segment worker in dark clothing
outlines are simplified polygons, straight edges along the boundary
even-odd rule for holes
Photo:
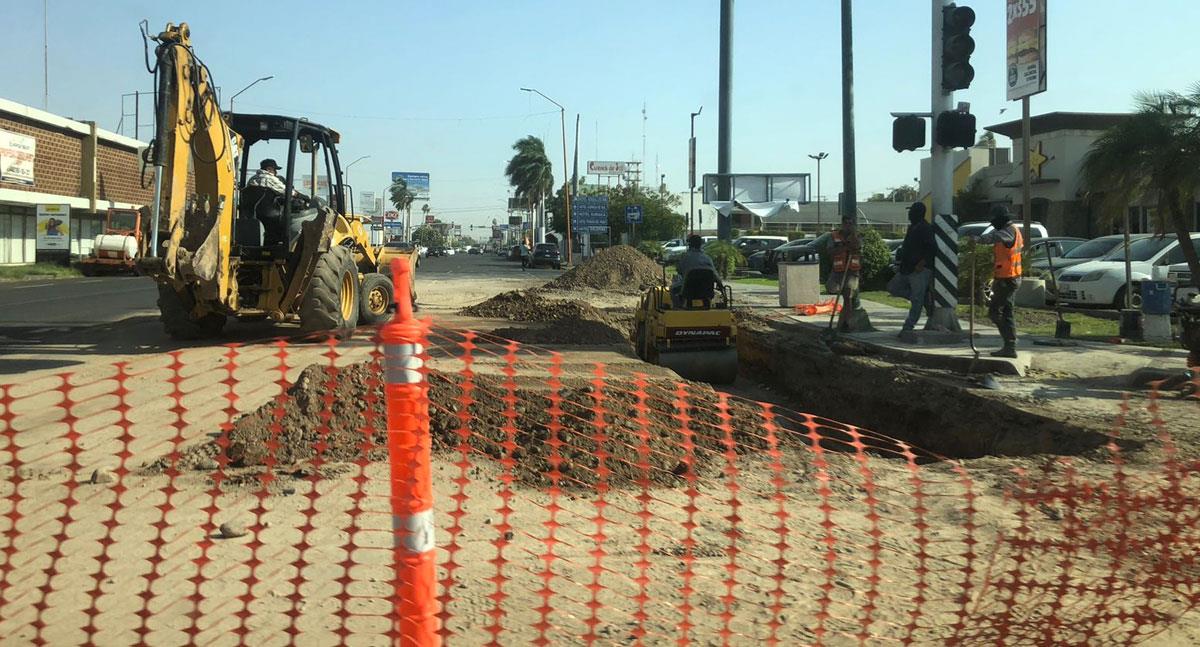
[[[922,202],[913,202],[908,211],[910,224],[899,252],[899,273],[908,284],[911,304],[908,315],[902,327],[901,335],[913,331],[922,310],[926,305],[933,274],[933,268],[936,245],[933,226],[925,220],[926,208]]]
[[[717,285],[723,287],[713,261],[703,250],[704,239],[697,235],[692,235],[687,238],[688,249],[677,262],[676,271],[670,290],[673,303],[678,307],[682,304],[682,290],[684,282],[688,273],[697,269],[703,269],[711,271],[717,278]]]
[[[979,238],[979,242],[993,245],[994,256],[992,294],[988,310],[989,319],[998,327],[1003,341],[1002,348],[990,354],[995,357],[1016,358],[1016,329],[1014,315],[1015,296],[1022,274],[1022,252],[1024,241],[1020,228],[1013,222],[1007,207],[998,204],[992,207],[990,223],[994,228]]]

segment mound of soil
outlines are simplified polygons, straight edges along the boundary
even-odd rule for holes
[[[581,264],[564,273],[544,286],[546,289],[567,290],[588,288],[632,294],[640,293],[650,287],[656,285],[661,281],[662,271],[660,266],[633,247],[625,245],[619,245],[602,250]]]
[[[434,452],[457,453],[462,443],[460,432],[466,420],[466,442],[471,450],[497,460],[511,458],[514,479],[534,487],[551,486],[553,466],[557,464],[562,488],[592,488],[598,483],[602,455],[607,483],[612,486],[648,485],[675,486],[685,483],[689,470],[699,474],[721,468],[730,439],[738,452],[755,452],[765,449],[760,411],[744,401],[729,401],[730,431],[722,429],[716,393],[705,385],[694,384],[688,389],[686,411],[676,409],[676,381],[649,380],[643,406],[632,384],[609,384],[598,394],[595,386],[585,381],[565,385],[557,392],[559,413],[555,414],[550,390],[518,387],[497,376],[474,375],[470,402],[464,402],[464,377],[430,370],[431,430]],[[331,372],[325,367],[310,365],[284,395],[237,420],[226,437],[183,451],[178,468],[211,470],[224,445],[231,468],[271,464],[282,467],[312,462],[319,451],[322,462],[386,461],[386,415],[381,365],[366,361]],[[682,420],[686,416],[694,447],[689,458]],[[791,434],[793,443],[804,439]]]
[[[628,337],[610,323],[572,316],[556,320],[551,326],[533,328],[509,327],[493,330],[492,334],[506,339],[528,344],[581,345],[606,345],[628,342]]]
[[[500,318],[512,321],[543,322],[557,321],[569,318],[601,322],[606,321],[605,315],[593,306],[581,301],[568,301],[547,299],[536,290],[515,290],[502,293],[477,304],[459,310],[459,315],[489,318]]]

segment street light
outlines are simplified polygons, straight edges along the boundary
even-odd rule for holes
[[[572,264],[572,258],[571,203],[569,177],[567,170],[567,147],[565,125],[565,108],[560,104],[536,89],[521,87],[520,91],[536,93],[560,108],[560,119],[562,131],[564,194],[564,211],[566,219],[567,251],[567,265]]]
[[[821,174],[820,170],[821,166],[821,161],[825,159],[829,156],[827,152],[819,152],[817,155],[810,154],[809,157],[817,161],[817,189],[816,193],[817,211],[817,225],[819,231],[821,224],[821,199],[820,180]]]
[[[350,173],[350,168],[359,162],[372,157],[369,155],[361,156],[350,163],[345,167],[345,182],[349,187],[350,185],[349,179]]]
[[[694,189],[695,187],[695,162],[696,156],[695,147],[696,141],[694,131],[694,126],[695,118],[701,114],[703,107],[701,106],[697,111],[690,114],[690,124],[691,122],[689,146],[689,234],[695,234],[695,228]]]
[[[234,99],[242,93],[249,89],[260,82],[270,80],[274,78],[272,74],[255,80],[233,95],[230,99],[230,108],[229,113],[233,112]]]

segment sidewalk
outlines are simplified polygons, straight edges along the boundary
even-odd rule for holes
[[[862,304],[870,317],[874,332],[843,334],[844,338],[855,340],[887,357],[925,367],[967,372],[1023,376],[1031,369],[1059,373],[1069,373],[1082,378],[1125,378],[1143,368],[1183,369],[1187,354],[1185,350],[1067,340],[1065,345],[1045,345],[1058,343],[1053,337],[1022,335],[1018,328],[1018,357],[1014,359],[990,357],[989,353],[1003,345],[998,330],[988,322],[975,320],[975,344],[980,356],[975,361],[967,337],[968,321],[960,320],[962,334],[920,330],[925,318],[918,324],[915,343],[907,343],[897,338],[908,310],[863,299]],[[779,305],[777,290],[763,286],[739,286],[735,284],[735,304],[786,313]],[[818,330],[828,328],[830,315],[802,316],[787,313],[786,318]],[[1081,353],[1086,355],[1086,361],[1081,361]]]

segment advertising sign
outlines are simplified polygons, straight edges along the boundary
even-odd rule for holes
[[[68,251],[70,247],[70,206],[66,204],[38,204],[36,211],[36,250],[59,250]]]
[[[425,223],[428,224],[432,224],[435,222],[436,218],[433,214],[427,214],[425,217]]]
[[[508,204],[507,211],[530,211],[532,206],[530,201],[525,198],[514,198],[510,197],[508,200]]]
[[[524,218],[520,215],[514,216],[510,215],[508,218],[508,225],[519,226],[523,222]]]
[[[318,194],[325,194],[328,192],[329,184],[329,180],[327,175],[318,175],[318,179],[317,190]],[[307,192],[311,194],[312,188],[312,178],[311,174],[302,174],[302,184],[303,192]]]
[[[361,209],[364,214],[369,215],[374,215],[375,200],[375,191],[361,191],[359,201],[356,205],[356,209]]]
[[[1017,100],[1046,90],[1047,28],[1046,0],[1007,0],[1007,99]]]
[[[36,150],[36,140],[32,137],[6,131],[0,129],[0,182],[10,182],[33,185],[34,181],[34,162]]]
[[[608,196],[604,195],[597,196],[578,196],[572,202],[571,219],[573,232],[586,233],[606,233],[608,229]]]
[[[415,172],[404,172],[392,171],[391,178],[393,184],[402,179],[406,184],[409,191],[414,194],[414,199],[419,200],[430,200],[430,177],[429,173]]]
[[[399,220],[399,211],[390,210],[385,212],[384,217],[386,222],[393,222]]]
[[[609,161],[589,161],[587,164],[587,174],[591,175],[610,176],[619,176],[623,175],[627,172],[628,164],[625,162]]]
[[[626,223],[631,225],[642,224],[644,216],[643,211],[643,207],[640,205],[627,205],[625,211],[625,215]]]

